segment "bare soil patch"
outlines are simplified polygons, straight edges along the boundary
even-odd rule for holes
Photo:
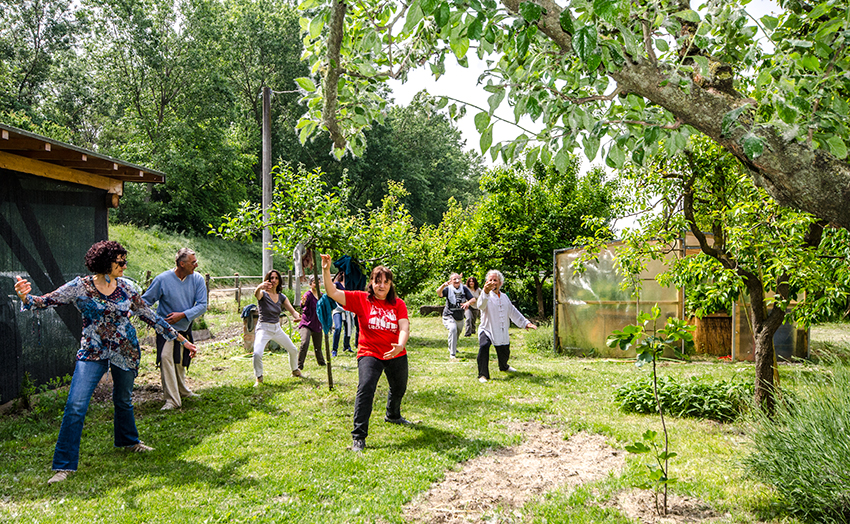
[[[652,491],[635,489],[619,493],[612,505],[630,518],[635,519],[644,524],[679,524],[716,521],[726,516],[719,514],[702,501],[691,497],[685,497],[672,494],[668,494],[667,515],[659,516],[656,510],[655,496]],[[658,503],[660,508],[663,503],[662,495],[659,495]]]
[[[617,473],[623,468],[625,452],[608,446],[602,436],[580,432],[566,441],[559,430],[534,422],[512,425],[511,431],[524,433],[524,442],[518,446],[496,449],[464,463],[461,470],[448,472],[445,478],[405,508],[405,517],[414,522],[455,523],[480,521],[485,514],[499,508],[510,511],[521,507],[532,498],[562,486],[572,486],[601,479],[611,472]]]
[[[501,520],[488,518],[498,510],[505,514],[511,514],[535,497],[559,488],[572,487],[602,479],[610,473],[619,474],[624,467],[626,452],[609,446],[603,436],[580,432],[565,440],[561,431],[535,422],[511,425],[510,431],[523,433],[524,441],[519,446],[495,449],[465,463],[459,471],[448,472],[445,478],[404,508],[405,518],[410,521],[444,524],[453,524]],[[619,493],[606,503],[629,517],[645,524],[679,524],[717,520],[723,517],[698,499],[669,494],[668,499],[668,515],[662,516],[657,515],[654,495],[651,491],[635,489]]]

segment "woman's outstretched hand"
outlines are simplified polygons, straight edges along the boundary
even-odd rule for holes
[[[19,297],[22,301],[26,300],[26,296],[31,293],[32,287],[30,283],[26,279],[22,279],[20,276],[16,276],[17,281],[14,286],[15,291]]]

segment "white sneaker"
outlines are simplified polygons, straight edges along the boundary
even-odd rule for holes
[[[504,371],[506,372],[513,373],[518,371],[514,368],[510,366]]]
[[[72,471],[56,471],[56,473],[48,480],[48,484],[51,484],[64,481],[74,472]]]
[[[164,411],[173,410],[178,408],[179,407],[169,401],[162,406],[161,410]]]
[[[488,382],[488,379],[486,377],[482,376],[481,375],[478,379],[480,383],[484,383]]]
[[[146,445],[141,441],[133,445],[124,448],[131,452],[135,452],[144,453],[149,452],[155,449]]]

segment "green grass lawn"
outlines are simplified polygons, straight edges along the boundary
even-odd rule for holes
[[[157,449],[149,454],[127,454],[112,447],[112,401],[93,404],[85,424],[79,471],[63,483],[48,487],[51,458],[61,418],[61,400],[48,393],[39,397],[40,412],[6,415],[0,421],[0,522],[157,522],[403,522],[402,506],[468,459],[494,447],[515,445],[521,437],[505,431],[509,422],[535,420],[561,428],[567,435],[583,430],[604,435],[618,449],[635,440],[648,428],[661,430],[656,417],[620,413],[612,399],[613,388],[649,372],[628,361],[578,359],[529,352],[523,344],[524,332],[513,330],[511,363],[520,373],[505,375],[491,362],[492,381],[482,385],[476,380],[476,339],[461,338],[458,361],[449,361],[444,330],[438,317],[411,319],[409,387],[401,408],[404,417],[421,422],[416,427],[400,427],[382,422],[387,389],[384,378],[379,384],[366,451],[361,455],[348,451],[357,378],[355,358],[346,355],[333,359],[334,390],[328,391],[326,374],[309,355],[303,379],[290,377],[285,351],[265,352],[265,386],[253,388],[252,363],[241,345],[241,337],[222,341],[222,319],[234,320],[236,306],[220,305],[207,318],[219,340],[203,344],[188,374],[201,398],[187,401],[179,412],[161,412],[159,399],[136,402],[136,418],[142,440]],[[745,477],[740,462],[749,445],[746,425],[670,419],[671,449],[680,455],[671,462],[676,493],[701,498],[723,516],[722,522],[796,522],[781,515],[769,490]],[[615,493],[641,483],[642,458],[629,457],[624,473],[572,491],[555,490],[524,507],[522,514],[498,513],[492,522],[629,522],[603,506]],[[660,373],[682,379],[695,375],[726,379],[736,375],[752,378],[752,364],[711,361],[661,364]],[[783,384],[791,387],[814,368],[810,364],[781,367]],[[150,350],[144,354],[139,384],[159,381]]]

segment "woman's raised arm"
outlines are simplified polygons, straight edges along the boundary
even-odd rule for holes
[[[326,283],[325,287],[325,291],[329,297],[335,301],[340,305],[344,307],[346,303],[345,295],[344,291],[340,290],[333,285],[330,272],[331,260],[331,256],[326,254],[321,254],[323,278],[323,282]]]

